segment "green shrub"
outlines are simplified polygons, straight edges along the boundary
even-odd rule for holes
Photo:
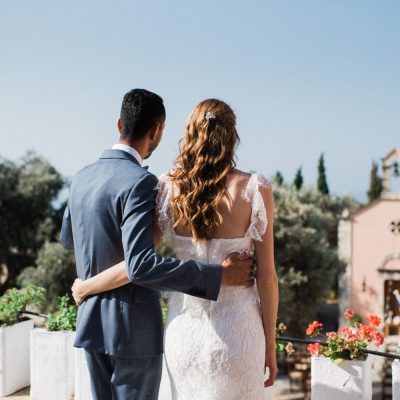
[[[280,283],[279,318],[285,321],[288,328],[288,335],[293,336],[304,335],[304,327],[308,322],[316,319],[318,306],[325,302],[327,298],[338,298],[337,279],[346,266],[339,257],[337,249],[338,225],[343,209],[348,208],[351,212],[358,207],[357,203],[350,198],[331,196],[323,194],[311,187],[302,187],[299,191],[282,183],[281,187],[275,184],[274,191],[275,210],[274,215],[274,239],[275,263]],[[299,304],[301,304],[301,311],[299,314]]]
[[[76,271],[74,255],[72,251],[66,250],[58,243],[54,243],[47,242],[40,250],[36,259],[36,267],[29,267],[24,269],[18,277],[17,282],[19,286],[24,287],[30,284],[34,284],[46,288],[46,301],[44,305],[44,311],[50,311],[55,309],[58,305],[59,297],[66,293],[70,293],[70,289],[76,277]]]
[[[157,250],[157,253],[166,258],[172,258],[176,257],[175,253],[169,240],[162,240]]]
[[[66,295],[59,298],[59,303],[57,311],[48,315],[48,319],[47,324],[49,331],[74,331],[76,328],[77,310],[77,306],[74,304],[70,304],[70,296]]]
[[[1,327],[13,325],[21,321],[21,314],[25,311],[27,306],[31,305],[40,306],[45,300],[45,289],[34,285],[30,285],[23,289],[18,289],[14,288],[7,290],[5,294],[0,297],[0,325]]]

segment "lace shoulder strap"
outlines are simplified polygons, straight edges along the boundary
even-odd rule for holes
[[[172,195],[172,183],[168,175],[168,173],[164,173],[159,177],[158,186],[157,185],[158,191],[156,199],[156,214],[159,225],[164,238],[171,237],[174,232],[173,224],[174,225],[171,205]]]
[[[242,192],[242,197],[251,203],[252,208],[251,219],[246,235],[257,241],[261,241],[268,225],[268,221],[263,198],[258,188],[263,188],[272,187],[271,182],[260,173],[252,173],[250,178],[246,187]]]

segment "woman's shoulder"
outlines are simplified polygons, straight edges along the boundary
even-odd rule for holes
[[[161,182],[169,182],[171,181],[171,177],[170,175],[171,171],[166,171],[164,172],[158,176],[158,180]]]
[[[171,175],[171,171],[167,171],[158,176],[158,189],[163,191],[172,189],[173,183]]]
[[[252,173],[253,172],[247,172],[240,170],[236,168],[234,168],[233,171],[233,175],[239,179],[247,180],[251,177]]]
[[[272,196],[271,183],[262,173],[254,171],[246,172],[235,169],[233,173],[238,186],[236,191],[237,195],[236,198],[241,200],[238,202],[243,210],[244,204],[248,203],[250,210],[250,222],[245,236],[249,236],[256,241],[261,241],[266,229],[268,223],[267,210],[273,204],[271,200]]]
[[[256,171],[245,172],[238,169],[234,169],[232,181],[236,183],[239,186],[246,190],[253,190],[257,188],[272,188],[272,182],[261,173]]]

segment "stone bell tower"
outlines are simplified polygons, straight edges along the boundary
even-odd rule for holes
[[[400,178],[400,148],[390,151],[382,160],[383,179],[382,182],[382,198],[400,198],[400,184],[399,186]]]

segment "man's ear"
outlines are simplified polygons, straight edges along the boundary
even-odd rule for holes
[[[159,134],[159,130],[161,129],[161,125],[160,123],[156,123],[150,128],[149,135],[149,136],[151,140],[155,140]]]
[[[122,134],[122,123],[120,118],[119,117],[117,124],[118,129],[120,134]]]

